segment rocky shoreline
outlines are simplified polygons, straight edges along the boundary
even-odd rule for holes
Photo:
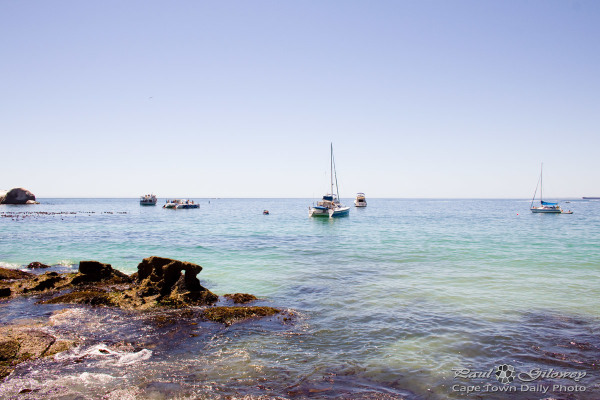
[[[222,299],[201,285],[197,275],[202,269],[201,265],[160,257],[147,257],[139,264],[137,272],[131,275],[124,274],[111,266],[97,261],[80,261],[78,273],[47,272],[42,274],[35,274],[18,270],[0,268],[0,301],[7,302],[25,296],[40,296],[36,304],[76,304],[91,307],[112,307],[126,310],[143,312],[165,309],[186,309],[194,311],[180,313],[189,318],[229,325],[252,318],[269,317],[286,312],[273,307],[246,305],[258,299],[254,295],[239,293],[222,295]],[[0,379],[6,378],[19,363],[53,355],[78,345],[77,340],[56,337],[48,333],[40,322],[30,324],[6,325],[0,328]],[[34,261],[27,268],[42,269],[49,266]],[[232,305],[220,305],[223,301]],[[287,315],[283,321],[289,320]]]

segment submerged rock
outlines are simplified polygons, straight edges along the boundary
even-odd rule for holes
[[[29,191],[23,188],[14,188],[9,191],[2,197],[0,197],[0,204],[11,204],[15,205],[20,204],[40,204],[36,202],[35,195]]]
[[[203,311],[203,317],[211,321],[221,323],[228,325],[248,319],[258,317],[272,316],[282,312],[276,308],[263,306],[263,307],[256,306],[242,307],[224,307],[210,307]]]
[[[257,297],[251,294],[241,293],[236,293],[232,294],[225,294],[224,297],[231,300],[236,304],[244,304],[257,300]]]

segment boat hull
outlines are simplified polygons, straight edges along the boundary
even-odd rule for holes
[[[531,212],[534,213],[541,213],[558,214],[562,213],[562,210],[559,208],[537,208],[533,207],[535,208],[531,208]]]
[[[329,210],[329,217],[333,218],[338,217],[348,216],[349,215],[350,207],[340,207],[338,208]]]
[[[177,209],[190,209],[199,208],[199,205],[197,204],[181,204],[174,207]]]
[[[329,217],[329,209],[325,208],[317,207],[310,207],[309,210],[309,217]]]
[[[356,201],[356,200],[354,201],[355,207],[366,207],[367,205],[366,201],[362,202],[360,201]]]

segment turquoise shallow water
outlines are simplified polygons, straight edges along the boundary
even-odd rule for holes
[[[92,361],[84,367],[65,367],[64,361],[44,361],[43,367],[53,372],[50,378],[36,376],[36,367],[19,369],[4,387],[6,397],[27,383],[38,385],[50,393],[64,387],[83,395],[169,398],[234,396],[298,398],[344,397],[361,398],[505,398],[507,389],[513,398],[546,398],[551,393],[558,397],[600,398],[600,201],[573,201],[562,208],[575,211],[571,216],[530,214],[528,200],[470,200],[370,199],[367,209],[352,209],[350,217],[331,220],[308,218],[309,199],[195,199],[202,206],[196,210],[166,210],[158,207],[140,207],[136,199],[42,199],[39,206],[0,206],[0,266],[22,268],[31,261],[68,267],[85,259],[99,260],[131,274],[142,259],[154,254],[202,264],[201,282],[215,293],[244,292],[256,294],[267,304],[292,310],[298,315],[293,324],[285,326],[272,321],[235,325],[229,328],[204,327],[192,335],[180,326],[175,353],[161,331],[141,332],[147,324],[140,315],[133,318],[139,324],[113,330],[98,323],[82,352],[120,336],[131,341],[145,335],[155,341],[129,367],[114,369],[115,358]],[[586,372],[579,382],[549,375],[530,382],[538,391],[522,387],[524,379],[505,385],[493,377],[463,377],[458,370],[486,371],[507,363],[521,373],[533,370]],[[70,320],[55,322],[56,329],[80,320],[129,322],[133,317],[114,310],[72,309]],[[24,303],[0,306],[0,321],[5,323],[20,317],[47,317],[52,312]],[[462,388],[479,385],[481,390],[466,395]],[[573,392],[578,384],[587,390]],[[545,385],[555,391],[540,392]],[[143,365],[144,374],[135,373]]]

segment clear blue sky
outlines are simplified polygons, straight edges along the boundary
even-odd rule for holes
[[[544,161],[544,194],[550,197],[600,196],[600,1],[449,1],[104,1],[0,1],[0,155],[0,189],[25,186],[39,197],[134,197],[151,191],[162,197],[319,197],[328,189],[329,143],[333,141],[342,198],[363,190],[369,197],[419,197],[530,198],[536,186],[540,165]]]

